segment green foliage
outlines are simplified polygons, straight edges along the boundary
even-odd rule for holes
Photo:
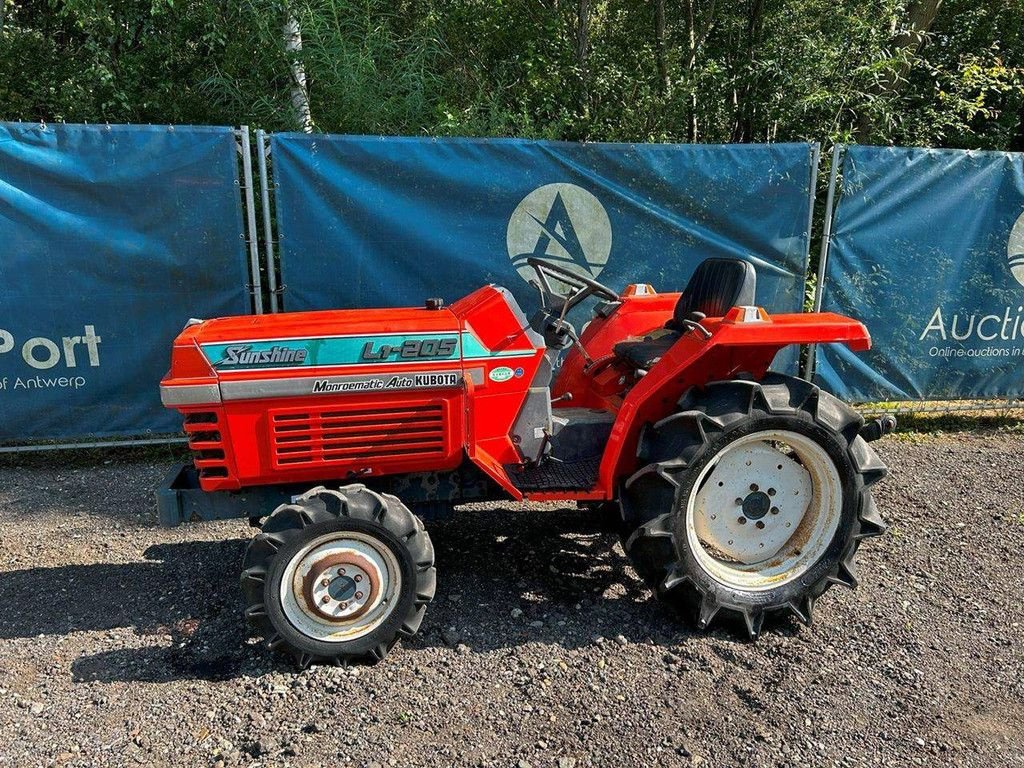
[[[1024,5],[1021,0],[946,0],[911,46],[904,35],[926,1],[764,0],[724,3],[717,0],[664,1],[664,28],[656,24],[658,0],[291,0],[165,0],[3,0],[0,40],[0,120],[248,124],[276,130],[298,127],[292,100],[292,58],[304,67],[313,119],[318,130],[351,133],[509,135],[580,140],[705,142],[831,140],[1002,149],[1024,149]],[[283,29],[289,11],[300,24],[304,49],[296,57],[286,52]]]
[[[209,79],[227,74],[238,91],[250,93],[249,101],[272,98],[272,84],[288,73],[259,67],[260,60],[252,57],[259,28],[236,2],[197,0],[54,0],[39,2],[9,0],[4,27],[0,35],[0,119],[34,121],[176,123],[236,123],[241,115],[225,112],[222,104],[210,99],[203,89]]]

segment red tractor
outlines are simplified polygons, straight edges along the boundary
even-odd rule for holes
[[[627,554],[657,596],[706,627],[719,615],[738,619],[755,639],[766,617],[789,613],[808,623],[816,600],[833,584],[856,585],[852,560],[861,541],[885,530],[869,490],[887,471],[867,442],[892,429],[892,422],[866,423],[854,410],[804,380],[768,371],[778,352],[787,346],[836,341],[864,351],[871,341],[862,323],[832,313],[769,315],[755,304],[755,270],[746,260],[712,259],[701,264],[682,293],[656,293],[649,285],[631,285],[621,294],[566,267],[531,257],[541,307],[529,320],[506,289],[489,284],[447,306],[435,298],[416,308],[321,311],[194,321],[174,341],[171,370],[160,385],[164,404],[181,412],[194,459],[159,496],[162,522],[242,516],[263,528],[247,548],[241,578],[247,616],[273,648],[292,653],[300,664],[382,658],[400,637],[416,634],[435,589],[434,553],[424,523],[463,503],[491,500],[565,501],[593,508],[595,516],[614,508]],[[589,297],[599,300],[581,335],[567,319],[567,313]]]

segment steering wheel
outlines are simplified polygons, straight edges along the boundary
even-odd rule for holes
[[[578,274],[566,268],[531,255],[526,262],[537,274],[539,283],[538,288],[541,294],[542,306],[548,309],[548,298],[559,298],[557,309],[564,316],[571,309],[592,295],[611,301],[619,301],[620,297],[616,292],[595,280]],[[552,289],[548,277],[552,277],[572,289],[573,293],[567,297],[563,297]]]

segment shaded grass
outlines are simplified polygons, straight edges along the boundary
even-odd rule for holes
[[[151,445],[85,448],[72,448],[49,450],[40,450],[0,454],[0,467],[30,468],[47,467],[57,464],[67,467],[88,467],[103,464],[172,463],[189,461],[190,455],[184,442],[163,445]]]
[[[859,405],[857,409],[869,419],[884,413],[893,414],[897,418],[896,438],[953,433],[983,433],[1024,434],[1024,408],[1002,403],[967,401],[951,401],[947,402],[897,403],[871,403]]]

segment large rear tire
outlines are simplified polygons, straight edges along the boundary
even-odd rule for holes
[[[883,462],[859,435],[864,420],[849,407],[806,381],[771,373],[762,382],[725,381],[690,390],[680,399],[676,412],[645,429],[638,448],[642,467],[626,481],[620,495],[624,523],[631,531],[624,546],[638,572],[662,600],[691,616],[702,630],[723,614],[741,620],[752,640],[760,634],[765,617],[788,612],[809,625],[815,602],[833,583],[855,588],[854,556],[861,541],[886,530],[868,489],[887,473]]]
[[[362,485],[349,485],[335,491],[320,486],[274,511],[246,550],[240,582],[246,605],[245,616],[266,641],[268,648],[292,654],[301,669],[315,662],[341,664],[382,659],[399,638],[415,635],[436,589],[433,546],[421,522],[394,496],[376,493]]]

